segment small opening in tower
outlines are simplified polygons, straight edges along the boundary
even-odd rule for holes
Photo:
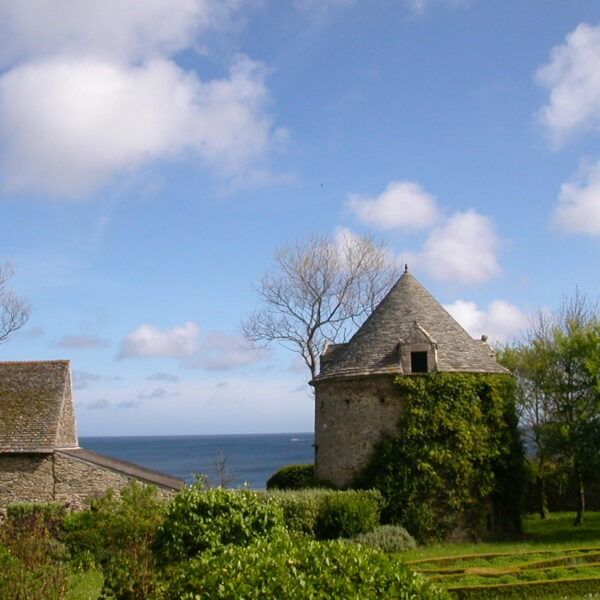
[[[428,373],[427,362],[427,351],[420,351],[418,352],[411,352],[411,373]]]

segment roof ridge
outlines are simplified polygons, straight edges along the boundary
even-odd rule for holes
[[[71,359],[43,359],[41,360],[26,360],[4,361],[0,361],[0,365],[29,364],[52,364],[57,363],[64,364],[69,364]]]

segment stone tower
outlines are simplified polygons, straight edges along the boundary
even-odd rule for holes
[[[311,383],[315,388],[315,461],[317,477],[341,487],[349,484],[367,463],[374,445],[382,433],[395,431],[403,403],[394,386],[396,376],[435,372],[508,373],[506,369],[497,363],[494,353],[484,339],[474,340],[407,270],[364,323],[347,343],[329,345],[321,357],[320,373]]]

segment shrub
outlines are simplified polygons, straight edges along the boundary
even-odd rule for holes
[[[345,491],[325,495],[321,504],[315,525],[315,535],[319,540],[352,537],[372,530],[379,524],[379,520],[382,502],[382,498],[378,491]]]
[[[314,464],[302,464],[300,465],[291,465],[285,466],[277,471],[266,481],[266,490],[298,490],[317,487],[315,476]]]
[[[63,598],[68,586],[66,571],[59,561],[64,557],[64,548],[53,536],[44,519],[42,512],[34,510],[21,512],[17,509],[0,529],[0,599],[27,600],[58,600]]]
[[[247,547],[230,545],[218,552],[208,551],[189,561],[181,564],[171,575],[166,594],[168,600],[193,600],[197,598],[260,600],[267,598],[282,600],[296,600],[309,597],[314,600],[328,600],[332,598],[359,598],[363,600],[378,600],[382,598],[440,600],[449,598],[446,593],[386,555],[371,549],[340,541],[318,542],[306,538],[294,539],[281,534],[271,540],[259,539]]]
[[[7,505],[7,522],[13,524],[17,527],[27,527],[29,523],[33,520],[39,521],[44,526],[55,536],[62,526],[62,522],[67,512],[66,506],[62,503],[58,502],[22,502]]]
[[[63,567],[48,560],[44,564],[29,565],[2,546],[0,546],[0,598],[8,600],[62,600],[67,592],[68,582],[66,574]]]
[[[359,533],[370,530],[379,523],[379,514],[382,502],[382,498],[379,492],[370,490],[364,491],[355,490],[351,491],[343,491],[319,489],[294,491],[273,491],[268,493],[268,497],[272,498],[282,507],[286,528],[290,531],[304,534],[321,539],[330,539],[340,537],[348,537],[348,531]]]
[[[413,549],[417,546],[414,538],[407,532],[405,528],[397,525],[382,525],[369,532],[358,535],[352,540],[358,543],[386,552],[402,552]]]
[[[249,490],[226,490],[220,488],[205,490],[198,484],[180,491],[171,504],[164,522],[160,528],[157,546],[161,558],[167,562],[175,562],[192,557],[208,549],[216,549],[226,545],[246,545],[258,537],[268,537],[277,530],[283,528],[283,514],[280,506],[265,496]]]
[[[164,517],[164,503],[158,496],[155,488],[132,482],[117,495],[111,490],[103,497],[93,501],[90,510],[72,514],[64,520],[64,539],[74,560],[85,563],[89,559],[101,568],[104,578],[103,595],[120,600],[144,600],[151,597],[157,588],[157,566],[153,551],[157,530]]]
[[[270,491],[267,496],[274,500],[282,507],[285,526],[290,531],[304,534],[315,537],[315,528],[320,509],[326,496],[336,492],[319,489],[312,489],[310,490],[288,491]]]

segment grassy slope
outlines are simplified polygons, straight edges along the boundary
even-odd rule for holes
[[[564,579],[581,580],[583,590],[583,578],[600,578],[599,554],[600,550],[600,513],[589,513],[583,527],[572,527],[573,515],[569,513],[557,513],[545,520],[533,515],[525,519],[525,534],[523,540],[518,542],[437,544],[416,549],[403,555],[412,568],[422,570],[445,587],[502,584],[516,584],[542,580],[553,581]],[[556,597],[567,598],[600,598],[600,594],[578,593],[570,594],[567,588]],[[537,597],[552,598],[550,589],[540,589]],[[600,583],[588,582],[588,590],[600,589]],[[524,597],[524,590],[516,591],[515,597]],[[497,597],[483,594],[479,597]],[[529,592],[533,592],[533,588],[528,587]]]

